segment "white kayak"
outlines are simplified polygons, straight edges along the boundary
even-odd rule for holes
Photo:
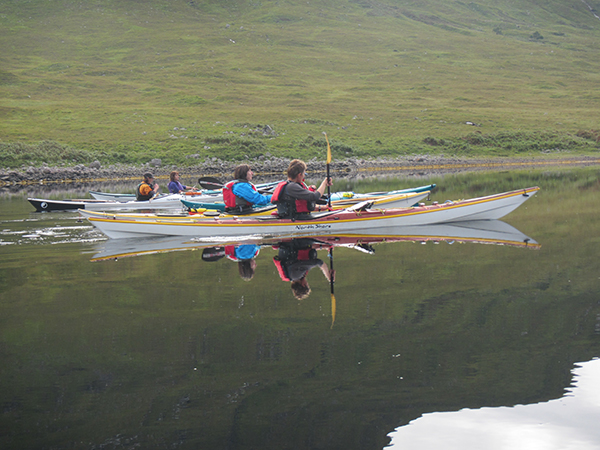
[[[125,238],[140,235],[165,235],[199,237],[251,235],[255,234],[276,236],[284,234],[303,233],[340,233],[361,231],[387,227],[425,225],[466,221],[499,219],[511,212],[536,193],[540,187],[532,187],[483,197],[433,205],[394,209],[369,209],[373,202],[363,202],[341,210],[314,214],[310,219],[280,219],[275,216],[225,216],[219,215],[208,217],[201,215],[174,218],[160,216],[133,218],[126,215],[79,210],[80,214],[106,235],[112,238]]]
[[[135,194],[131,193],[111,193],[96,191],[89,191],[89,193],[95,200],[99,200],[113,202],[127,202],[136,200]],[[222,189],[203,189],[196,191],[188,191],[184,193],[187,197],[204,196],[213,196],[214,201],[222,201]],[[256,184],[256,189],[266,189],[273,188],[279,181],[272,182]],[[167,196],[172,194],[159,194],[159,197]]]
[[[134,200],[125,202],[113,201],[98,201],[84,202],[84,209],[94,211],[130,210],[183,210],[182,200],[188,198],[193,198],[202,201],[210,201],[216,196],[203,194],[191,197],[184,194],[171,194],[163,196],[159,196],[153,199],[146,201],[138,201]]]

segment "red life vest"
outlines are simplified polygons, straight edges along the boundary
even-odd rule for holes
[[[226,208],[230,209],[238,208],[251,207],[253,204],[244,199],[236,196],[233,192],[233,186],[240,182],[248,182],[244,180],[233,180],[224,185],[222,190],[223,198]],[[252,184],[248,183],[252,188],[252,189],[256,191],[256,187]]]
[[[288,265],[283,263],[284,261],[280,260],[278,256],[273,257],[273,261],[277,269],[278,273],[280,277],[283,281],[292,281],[290,280],[287,268]],[[299,249],[297,252],[297,258],[292,261],[307,261],[311,259],[311,252],[312,248],[307,248],[305,249]],[[285,261],[286,263],[290,261]]]
[[[225,252],[225,256],[229,259],[233,261],[239,261],[239,259],[235,254],[235,245],[229,245],[224,247]]]
[[[271,201],[274,204],[278,204],[285,203],[293,207],[292,215],[295,213],[308,213],[312,210],[309,206],[309,202],[306,200],[302,200],[298,199],[294,200],[288,200],[284,199],[285,189],[289,183],[292,183],[292,181],[288,180],[278,184],[275,189],[272,196]],[[304,189],[309,190],[309,189],[304,182],[298,184],[300,184]]]

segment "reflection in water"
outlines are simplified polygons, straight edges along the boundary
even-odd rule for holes
[[[381,230],[375,235],[309,235],[318,257],[326,263],[329,251],[335,254],[337,313],[331,309],[327,281],[313,269],[308,275],[313,292],[307,301],[294,301],[288,282],[283,282],[273,262],[281,245],[300,237],[269,241],[250,236],[245,240],[157,238],[112,241],[66,214],[34,214],[28,204],[4,203],[0,213],[0,240],[11,243],[0,248],[0,401],[3,411],[0,448],[174,448],[249,449],[309,448],[378,450],[387,446],[396,433],[409,433],[415,427],[433,435],[424,423],[446,411],[441,417],[486,414],[489,410],[529,415],[538,403],[569,411],[571,397],[556,401],[569,385],[574,361],[588,361],[599,355],[598,264],[598,171],[587,177],[527,177],[525,185],[542,182],[544,191],[509,220],[544,244],[542,248],[534,241],[501,221]],[[245,244],[259,249],[255,274],[250,283],[241,280],[237,270]],[[580,439],[586,431],[567,416],[555,421],[539,416],[550,434],[563,429]],[[498,193],[514,183],[514,173],[498,176],[503,185],[486,179],[475,184]],[[513,420],[497,418],[523,436],[515,448],[532,448],[525,432]],[[395,448],[426,448],[420,435],[409,444],[398,435]],[[576,399],[587,377],[577,369]],[[462,183],[439,201],[467,191]],[[440,448],[447,448],[453,436],[447,432]],[[588,409],[588,422],[598,416],[597,410]],[[477,448],[481,445],[462,441],[462,448]],[[493,245],[461,245],[457,243],[484,243]],[[417,245],[392,245],[407,241]],[[479,186],[474,195],[485,194]],[[125,257],[154,254],[143,258]]]
[[[421,226],[383,228],[374,229],[368,234],[329,234],[281,237],[273,238],[258,236],[251,236],[239,238],[201,238],[152,236],[126,239],[109,239],[99,245],[99,251],[91,260],[95,261],[185,250],[202,250],[202,261],[215,262],[224,257],[238,263],[240,277],[247,282],[253,278],[256,267],[256,258],[262,248],[267,247],[278,251],[272,260],[282,281],[289,282],[294,296],[299,300],[307,298],[312,292],[307,280],[307,275],[311,269],[318,267],[331,285],[332,295],[332,310],[334,302],[333,293],[334,270],[318,257],[317,250],[325,249],[329,251],[330,261],[333,265],[333,247],[346,247],[370,254],[375,253],[374,245],[397,242],[446,242],[450,244],[457,242],[470,242],[487,244],[506,245],[536,249],[541,248],[538,243],[515,228],[499,220],[475,221]]]
[[[529,449],[562,450],[568,449],[589,450],[600,448],[600,428],[597,421],[600,416],[600,391],[598,383],[600,379],[600,359],[595,359],[578,365],[573,371],[573,386],[563,398],[543,403],[510,407],[471,409],[464,409],[456,412],[436,413],[427,414],[394,431],[389,435],[392,440],[389,448],[400,449],[439,450],[485,448],[490,450]]]
[[[317,257],[317,249],[322,243],[316,239],[306,238],[297,238],[286,241],[281,241],[275,246],[279,253],[272,259],[282,280],[290,282],[293,294],[298,300],[302,300],[306,298],[310,295],[311,291],[307,278],[308,272],[317,266],[322,272],[327,280],[331,282],[333,279],[333,274],[322,260]]]
[[[280,247],[282,243],[287,243],[300,239],[310,239],[313,248],[347,247],[368,253],[374,253],[373,245],[396,242],[446,242],[450,244],[457,242],[469,242],[487,244],[506,245],[536,249],[541,248],[538,243],[515,228],[499,220],[477,221],[406,227],[378,228],[367,234],[353,233],[337,234],[303,235],[279,236],[275,238],[252,236],[237,238],[195,238],[171,236],[167,237],[150,237],[123,239],[109,239],[99,244],[97,253],[93,256],[92,261],[166,252],[189,250],[202,250],[208,248],[247,245],[257,245],[261,247]]]
[[[252,244],[240,244],[238,245],[230,244],[223,247],[212,247],[204,248],[202,254],[202,260],[208,262],[213,262],[225,257],[238,263],[238,269],[241,279],[245,281],[249,281],[254,277],[256,266],[256,258],[260,252],[260,245]]]

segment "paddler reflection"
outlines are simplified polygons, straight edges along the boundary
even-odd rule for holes
[[[311,289],[308,283],[307,278],[308,272],[315,267],[319,268],[328,281],[332,282],[335,278],[335,271],[329,268],[322,260],[317,257],[317,252],[316,247],[319,242],[309,238],[303,238],[281,242],[273,247],[278,250],[278,254],[272,259],[282,280],[291,282],[291,287],[293,294],[298,300],[302,300],[310,295]]]
[[[224,257],[238,263],[239,276],[245,281],[249,281],[254,277],[256,266],[256,258],[260,251],[260,246],[253,244],[243,244],[241,245],[229,245],[222,247],[214,247],[203,249],[202,258],[205,261],[215,261]]]

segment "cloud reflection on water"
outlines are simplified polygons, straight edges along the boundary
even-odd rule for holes
[[[578,364],[573,371],[573,385],[562,398],[543,403],[510,407],[467,409],[454,412],[442,412],[426,414],[389,434],[391,442],[387,448],[395,449],[444,450],[463,450],[481,448],[488,450],[595,450],[600,449],[600,428],[598,424],[600,414],[600,358],[587,362]]]

